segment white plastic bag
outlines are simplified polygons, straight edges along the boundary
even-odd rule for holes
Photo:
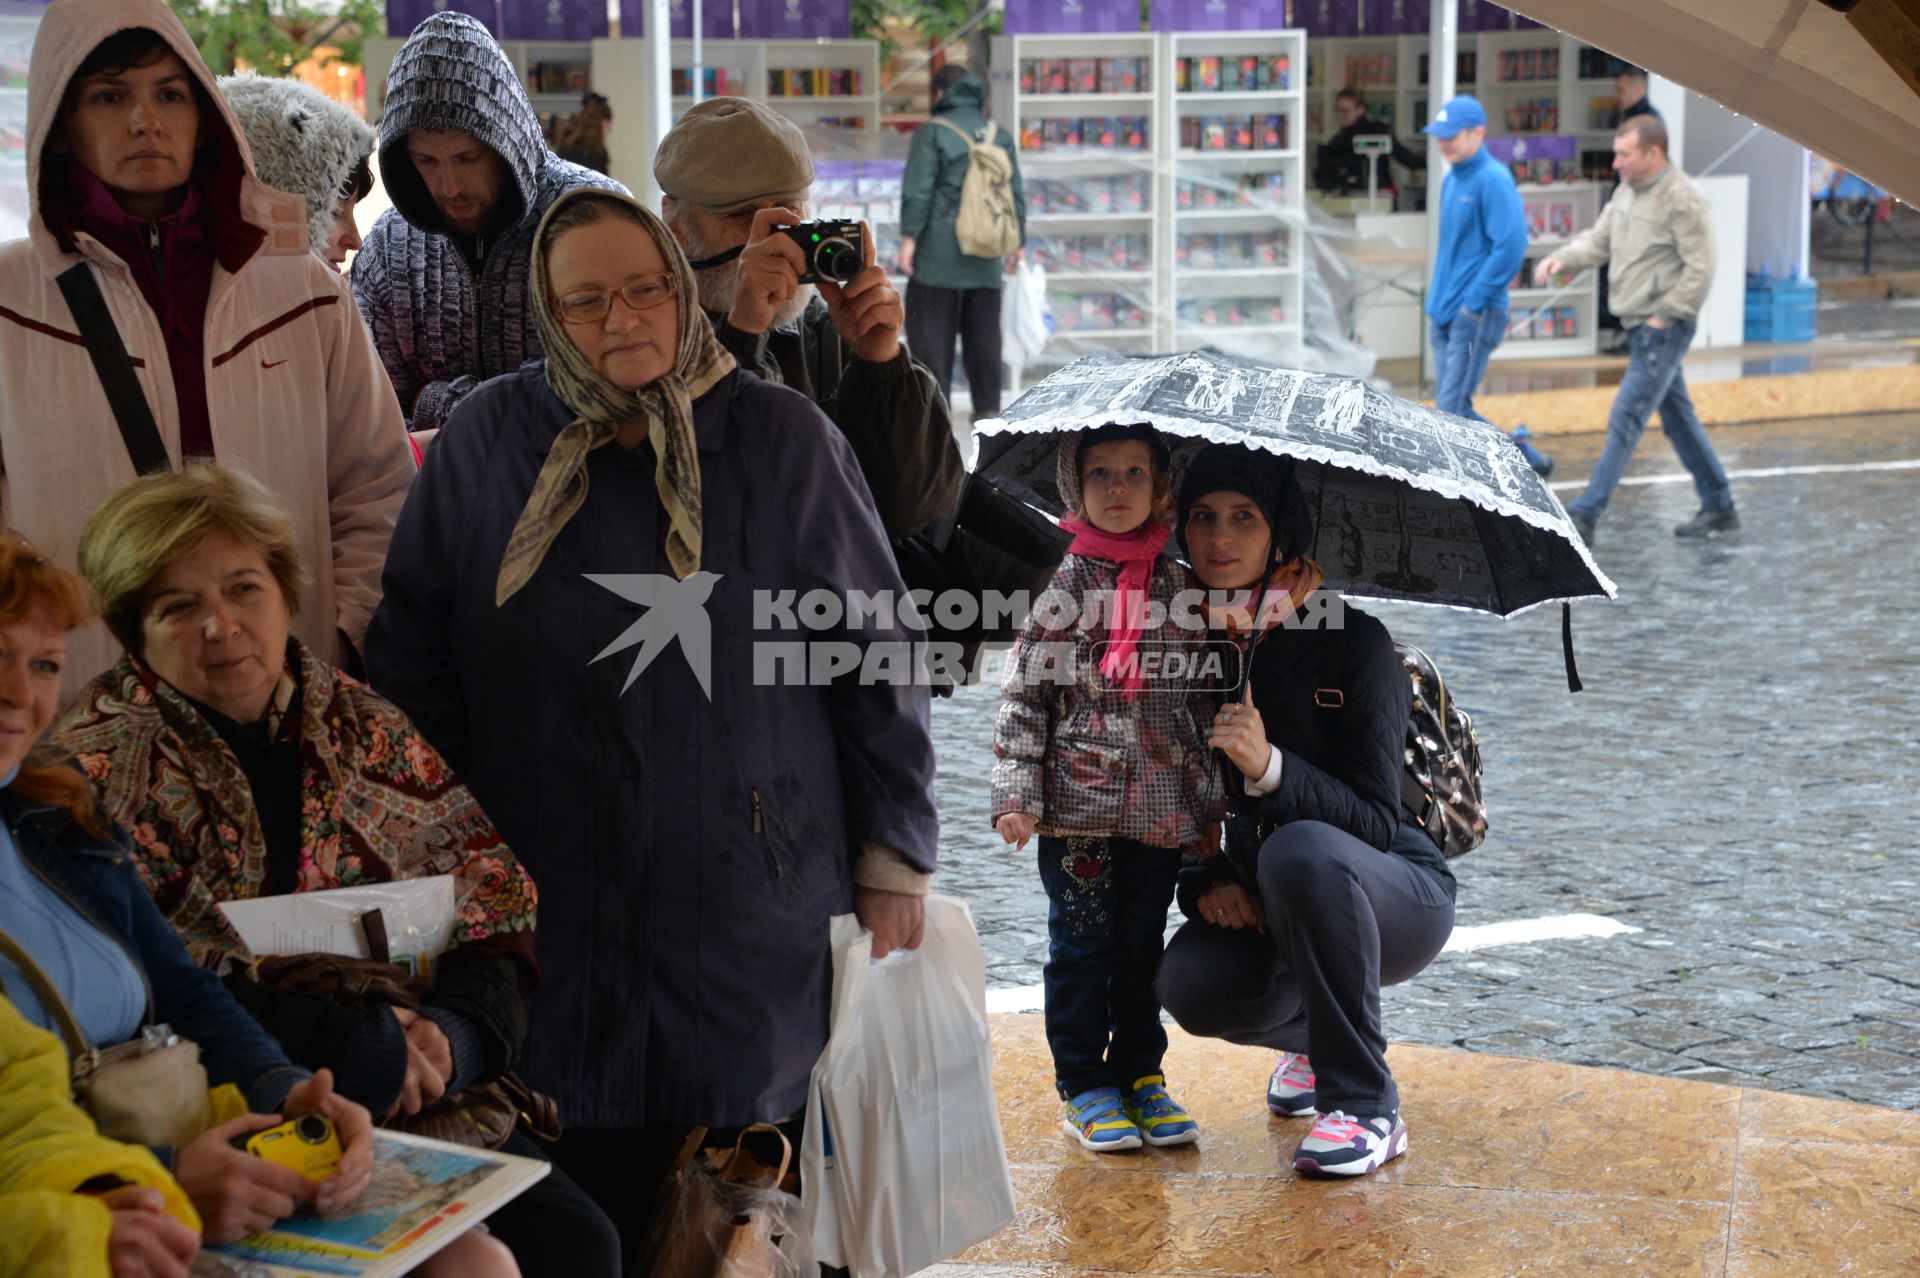
[[[1054,329],[1054,321],[1048,297],[1045,268],[1030,256],[1025,256],[1003,287],[1001,318],[1004,357],[1009,363],[1023,364],[1032,362],[1039,357]]]
[[[871,937],[848,915],[833,920],[834,986],[831,1039],[813,1073],[802,1152],[802,1199],[817,1258],[822,1264],[846,1266],[858,1278],[901,1278],[940,1261],[990,1236],[1014,1220],[1013,1195],[992,1081],[990,1045],[985,1017],[985,958],[965,905],[951,897],[929,895],[922,947],[871,960]]]

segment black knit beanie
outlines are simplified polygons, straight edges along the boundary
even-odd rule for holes
[[[1191,508],[1201,497],[1218,490],[1245,494],[1262,512],[1271,528],[1278,562],[1284,562],[1311,550],[1315,531],[1312,515],[1296,477],[1294,459],[1236,445],[1212,444],[1200,451],[1188,466],[1178,496],[1178,518],[1174,529],[1183,551],[1192,557],[1184,535]]]

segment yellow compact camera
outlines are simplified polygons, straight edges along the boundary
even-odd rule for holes
[[[343,1154],[333,1123],[321,1115],[307,1114],[256,1132],[234,1138],[232,1144],[244,1152],[272,1161],[312,1180],[324,1180],[338,1169]]]

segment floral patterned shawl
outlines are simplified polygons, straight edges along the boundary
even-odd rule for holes
[[[456,875],[457,921],[451,944],[469,953],[512,954],[532,975],[536,887],[473,796],[396,706],[318,659],[295,640],[288,650],[300,677],[299,713],[280,729],[301,737],[301,831],[297,891],[311,891],[443,874]],[[256,898],[267,876],[266,843],[249,784],[233,752],[191,702],[131,654],[93,681],[56,727],[55,739],[78,758],[112,816],[129,831],[140,871],[155,899],[198,961],[219,971],[252,962],[253,956],[217,908],[218,902]]]

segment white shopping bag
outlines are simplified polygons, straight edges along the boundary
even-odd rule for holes
[[[1011,363],[1031,363],[1039,357],[1054,329],[1054,321],[1048,297],[1045,268],[1030,256],[1025,256],[1003,287],[1001,323],[1005,358]]]
[[[848,1267],[857,1278],[902,1278],[979,1242],[1014,1221],[1013,1195],[991,1076],[991,1050],[985,1021],[985,957],[964,903],[935,894],[928,897],[922,947],[871,960],[871,937],[848,916],[833,920],[834,990],[830,1041],[813,1073],[802,1153],[802,1199],[819,1262]]]

